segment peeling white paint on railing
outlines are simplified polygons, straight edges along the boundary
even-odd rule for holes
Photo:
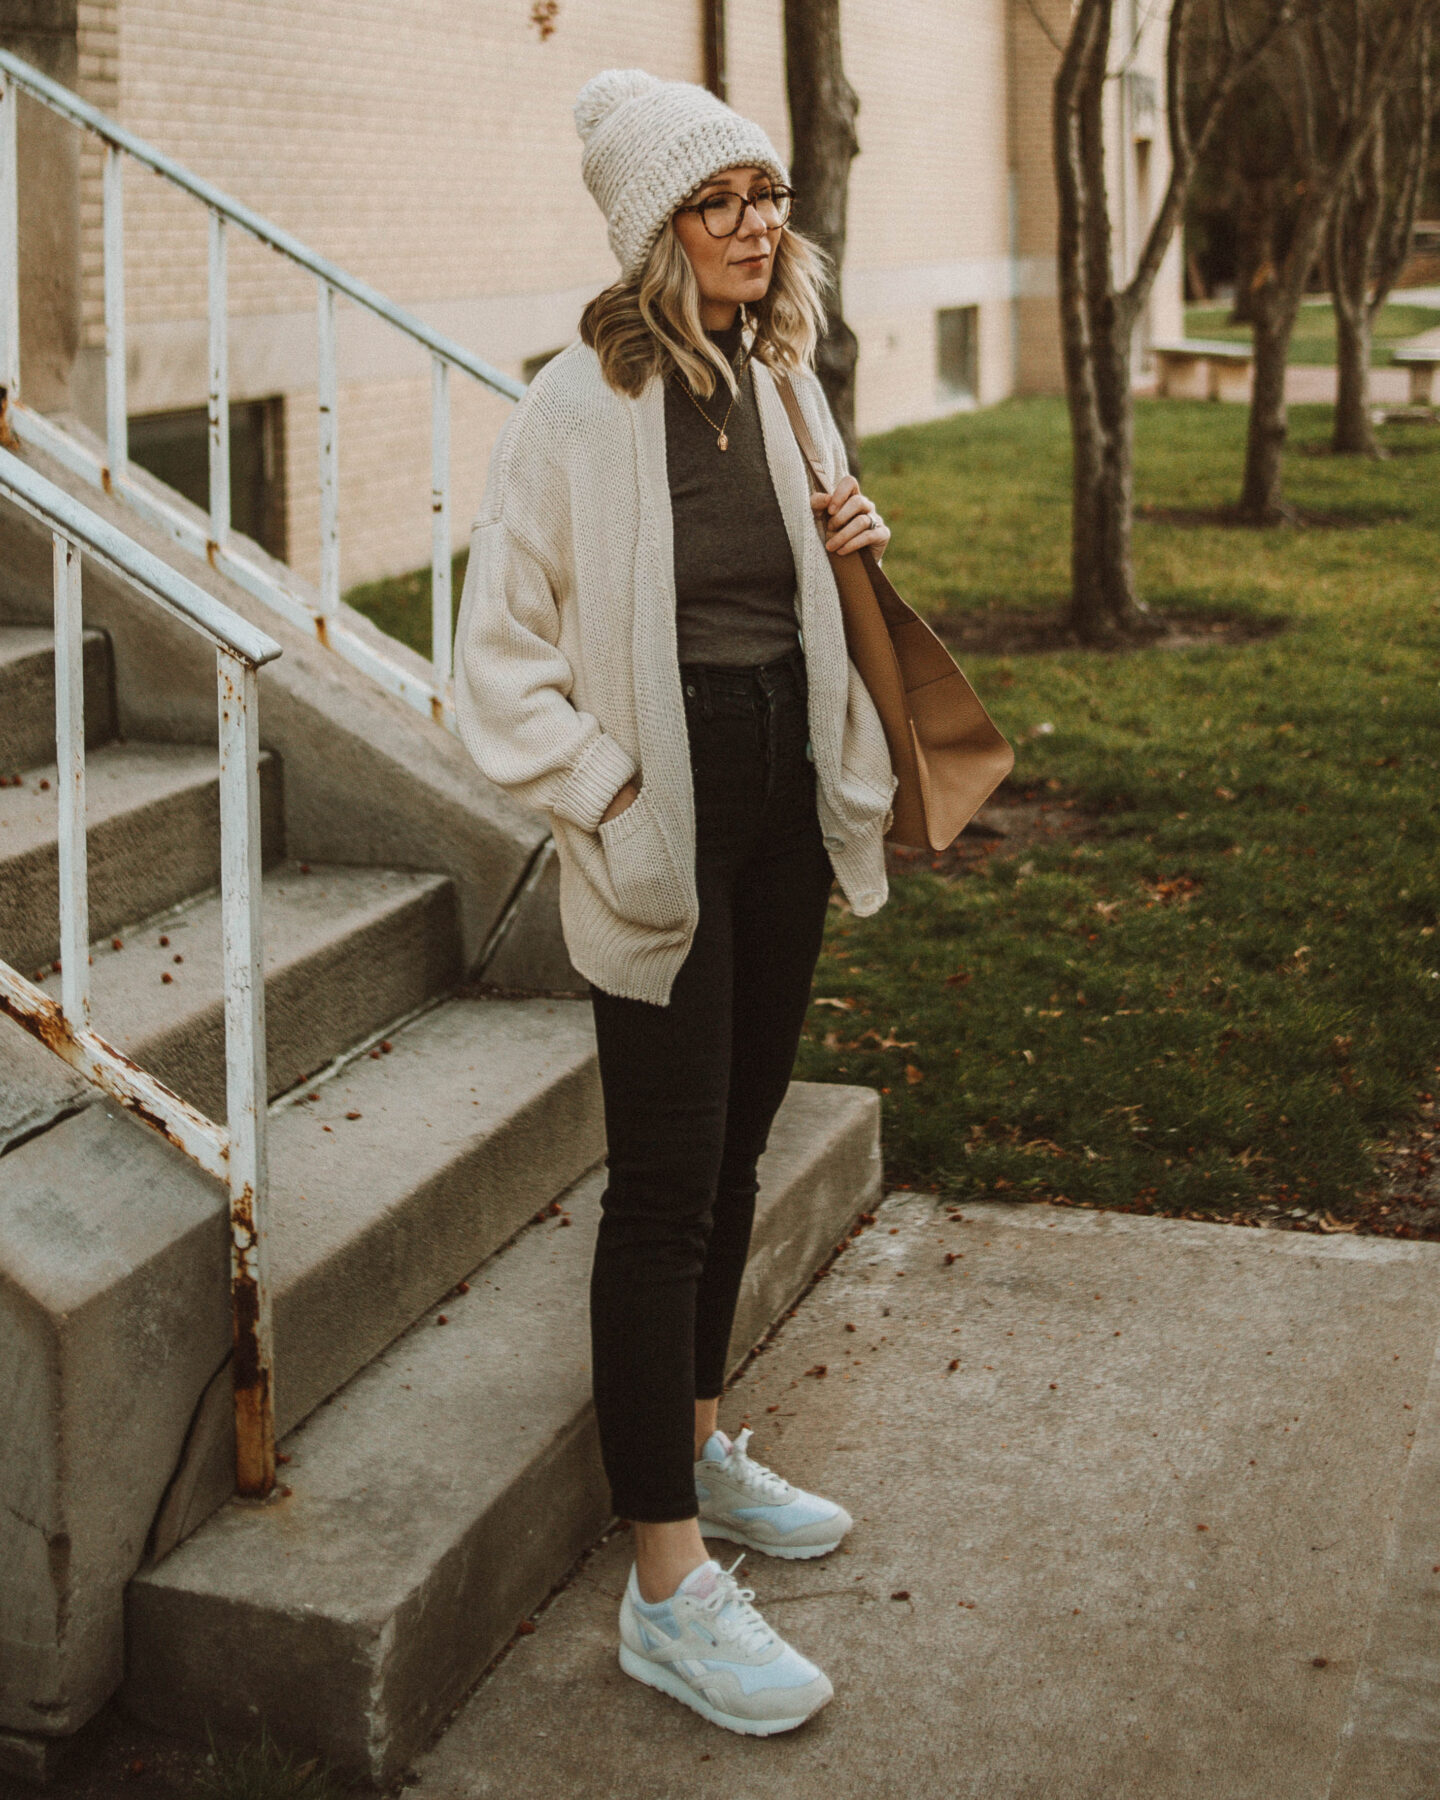
[[[501,372],[135,135],[13,54],[0,49],[0,378],[15,433],[90,482],[103,486],[193,554],[201,556],[298,627],[307,630],[410,706],[453,729],[449,373],[455,369],[512,402],[524,395],[524,384]],[[432,355],[432,622],[429,679],[422,680],[382,634],[361,634],[346,625],[340,607],[340,475],[337,421],[336,306],[340,298],[362,308]],[[231,533],[229,515],[226,224],[233,224],[313,275],[317,282],[317,394],[319,441],[320,582],[318,596],[289,568],[248,551]],[[15,169],[12,120],[16,87],[99,138],[105,147],[102,199],[106,349],[106,456],[100,461],[86,444],[20,403],[18,223],[13,194]],[[209,517],[202,531],[188,512],[129,474],[126,445],[123,166],[128,156],[209,208],[210,460]]]
[[[123,483],[128,471],[128,434],[124,270],[123,194],[124,167],[119,149],[112,143],[105,144],[102,187],[103,292],[104,308],[106,438],[109,484]]]
[[[228,372],[228,286],[226,223],[222,214],[210,209],[208,233],[209,257],[208,303],[209,323],[209,362],[208,413],[210,538],[218,552],[226,549],[229,537],[231,513]]]
[[[449,693],[452,674],[452,572],[450,526],[450,436],[449,365],[438,355],[432,362],[432,658],[437,693]]]
[[[272,1333],[266,1250],[266,1059],[261,921],[257,669],[281,654],[280,645],[9,453],[0,448],[0,497],[50,528],[53,546],[61,994],[58,1000],[0,960],[0,1010],[212,1174],[227,1181],[230,1196],[238,1486],[242,1493],[263,1497],[274,1484]],[[92,1029],[89,1012],[89,949],[85,795],[82,557],[85,552],[159,606],[208,638],[216,650],[220,757],[221,880],[227,1080],[227,1126],[211,1121]]]
[[[231,1221],[231,1257],[235,1366],[237,1488],[242,1494],[265,1495],[274,1483],[273,1340],[265,1200],[268,1190],[266,1147],[267,1096],[264,975],[260,926],[261,842],[258,766],[258,699],[255,667],[242,658],[217,650],[220,774],[221,878]]]
[[[17,138],[18,91],[4,66],[0,64],[0,387],[12,398],[19,386],[19,301],[18,254],[7,254],[6,247],[18,243]]]
[[[320,510],[320,612],[328,627],[334,624],[340,597],[339,497],[335,288],[323,279],[318,288],[317,347],[318,441]]]
[[[58,805],[57,851],[63,1015],[79,1031],[90,1027],[88,895],[85,782],[84,695],[80,547],[62,532],[53,533],[54,650]]]

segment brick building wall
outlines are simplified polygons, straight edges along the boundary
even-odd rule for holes
[[[582,185],[571,108],[576,91],[599,67],[640,65],[663,77],[704,78],[700,0],[563,0],[548,37],[532,23],[528,0],[243,0],[79,0],[81,91],[126,125],[510,373],[571,339],[583,301],[614,277],[602,220]],[[859,340],[858,423],[863,433],[1058,384],[1048,97],[1056,56],[1023,0],[846,0],[842,17],[847,72],[860,97],[860,152],[852,171],[845,304]],[[342,580],[345,586],[423,563],[430,553],[428,375],[425,358],[342,303],[339,334]],[[201,207],[134,167],[125,187],[129,410],[139,416],[203,405],[206,385],[206,221]],[[235,400],[283,397],[288,555],[302,573],[317,574],[314,281],[231,232],[231,386]],[[728,0],[728,97],[789,150],[780,0]],[[77,406],[94,422],[103,415],[99,160],[92,148],[82,163],[83,345],[75,385]],[[453,382],[454,531],[463,542],[504,405],[458,377]],[[1128,171],[1135,155],[1120,82],[1111,153]],[[1164,22],[1151,26],[1135,66],[1155,69]],[[1147,152],[1152,193],[1164,175],[1159,142]],[[1061,23],[1066,0],[1039,0]]]

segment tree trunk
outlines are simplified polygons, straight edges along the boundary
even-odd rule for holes
[[[1367,149],[1339,197],[1329,240],[1330,280],[1336,319],[1338,380],[1332,447],[1335,452],[1380,456],[1370,411],[1368,391],[1372,327],[1407,257],[1429,161],[1433,116],[1432,19],[1428,11],[1421,19],[1412,44],[1409,79],[1401,81],[1380,114]]]
[[[855,369],[858,345],[843,316],[841,279],[846,245],[849,164],[860,149],[855,124],[859,101],[843,72],[839,0],[785,0],[786,83],[793,138],[792,177],[796,191],[794,226],[818,244],[830,260],[834,274],[826,295],[826,328],[817,350],[816,369],[844,440],[852,472],[859,468],[855,432]]]
[[[1369,402],[1369,378],[1372,344],[1372,319],[1366,297],[1362,295],[1360,306],[1352,310],[1336,307],[1337,389],[1331,449],[1336,453],[1377,457],[1379,453]]]
[[[1378,154],[1376,140],[1405,69],[1405,57],[1420,47],[1428,59],[1429,21],[1437,0],[1406,0],[1405,4],[1374,9],[1339,7],[1332,16],[1317,11],[1303,23],[1293,64],[1280,70],[1291,76],[1290,99],[1298,123],[1297,140],[1304,150],[1287,177],[1298,204],[1283,258],[1257,288],[1254,333],[1254,384],[1239,512],[1249,522],[1269,525],[1286,517],[1280,474],[1287,431],[1284,385],[1290,340],[1309,275],[1326,242],[1350,230],[1343,215],[1353,192],[1362,193]],[[1356,250],[1364,265],[1356,316],[1368,309],[1374,232],[1361,221],[1354,228],[1373,242]],[[1345,21],[1352,35],[1337,46],[1331,27]],[[1363,365],[1351,375],[1362,391],[1369,369]]]
[[[1149,634],[1157,629],[1155,620],[1135,591],[1132,540],[1133,497],[1133,396],[1129,376],[1129,332],[1101,318],[1092,333],[1093,393],[1088,403],[1070,409],[1072,441],[1072,588],[1067,623],[1083,643],[1097,644]]]
[[[1249,412],[1243,485],[1239,508],[1240,516],[1250,524],[1267,525],[1283,522],[1287,516],[1282,487],[1283,456],[1288,430],[1285,381],[1290,341],[1298,311],[1299,300],[1270,282],[1257,291],[1256,316],[1253,327],[1254,371],[1252,397]]]
[[[1135,590],[1132,539],[1134,488],[1133,396],[1130,369],[1131,331],[1129,323],[1122,324],[1117,303],[1112,301],[1097,340],[1103,351],[1098,360],[1097,382],[1104,437],[1104,454],[1099,488],[1103,602],[1109,626],[1125,635],[1136,636],[1154,629],[1153,618]]]
[[[1135,596],[1131,542],[1133,494],[1133,408],[1129,364],[1134,309],[1112,289],[1111,236],[1104,163],[1103,106],[1112,0],[1090,0],[1078,10],[1055,87],[1053,143],[1059,204],[1059,275],[1062,346],[1072,441],[1071,599],[1067,622],[1083,643],[1102,643],[1143,630],[1149,614]]]
[[[1256,295],[1271,265],[1273,249],[1274,178],[1244,174],[1238,181],[1239,200],[1236,209],[1236,255],[1235,290],[1229,320],[1231,324],[1254,323],[1256,316]]]
[[[1338,197],[1329,235],[1329,271],[1336,330],[1337,362],[1337,391],[1331,447],[1335,453],[1375,456],[1379,453],[1369,407],[1369,379],[1373,315],[1370,298],[1370,280],[1378,249],[1383,199],[1385,145],[1383,131],[1377,128],[1368,153]]]
[[[1072,590],[1067,622],[1083,643],[1101,643],[1154,631],[1160,627],[1136,596],[1131,541],[1133,510],[1133,409],[1131,354],[1135,328],[1182,213],[1201,149],[1220,121],[1235,87],[1268,51],[1289,20],[1289,0],[1281,0],[1261,20],[1259,33],[1243,48],[1225,31],[1223,53],[1193,117],[1188,91],[1190,0],[1171,0],[1166,43],[1166,116],[1173,163],[1165,194],[1144,241],[1134,272],[1122,288],[1115,281],[1105,158],[1104,107],[1115,0],[1071,0],[1069,28],[1052,94],[1052,148],[1058,205],[1058,277],[1061,342],[1072,443]],[[1043,31],[1057,42],[1037,13]]]

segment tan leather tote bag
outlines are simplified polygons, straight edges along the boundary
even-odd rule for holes
[[[898,781],[887,840],[903,846],[939,851],[950,846],[1012,768],[1015,755],[940,639],[897,593],[867,545],[857,552],[829,555],[839,594],[848,653],[877,707]],[[776,384],[809,472],[812,492],[830,492],[797,399],[787,377],[776,374]]]

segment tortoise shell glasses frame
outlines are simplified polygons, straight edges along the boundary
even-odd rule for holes
[[[675,209],[677,213],[692,212],[699,214],[703,226],[712,238],[723,239],[733,236],[740,230],[747,210],[753,206],[766,229],[783,228],[789,218],[795,196],[794,190],[784,185],[768,181],[744,196],[730,191],[714,193],[696,202],[684,204]]]

